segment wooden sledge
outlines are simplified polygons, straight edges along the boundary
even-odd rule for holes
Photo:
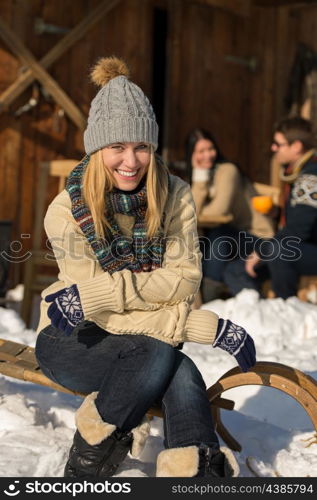
[[[206,390],[210,402],[216,430],[226,444],[234,451],[241,451],[242,447],[225,427],[221,419],[220,409],[234,410],[234,402],[221,397],[226,390],[247,385],[257,385],[275,388],[291,396],[300,403],[310,418],[317,433],[317,382],[309,376],[298,370],[282,364],[270,362],[258,362],[252,370],[243,374],[238,367],[228,371],[214,384]],[[34,348],[26,345],[6,340],[0,338],[0,374],[49,387],[55,390],[84,397],[84,394],[74,392],[50,380],[41,372],[34,354]],[[147,415],[162,417],[161,409],[152,407]]]

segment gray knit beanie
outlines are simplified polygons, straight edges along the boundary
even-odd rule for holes
[[[112,143],[119,142],[144,142],[152,144],[155,151],[158,143],[158,127],[153,109],[148,99],[140,88],[128,79],[129,71],[124,61],[114,57],[108,57],[98,61],[91,74],[92,81],[102,87],[93,100],[90,108],[87,127],[84,133],[84,144],[86,153],[90,154]]]

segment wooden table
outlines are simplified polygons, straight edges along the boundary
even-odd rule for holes
[[[227,215],[222,215],[204,216],[200,216],[198,217],[197,224],[198,228],[210,228],[215,227],[222,224],[226,224],[230,223],[233,219],[233,215],[231,214],[225,214]]]

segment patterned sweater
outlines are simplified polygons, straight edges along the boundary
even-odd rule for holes
[[[211,311],[201,310],[191,310],[191,305],[199,288],[201,277],[201,256],[197,234],[197,224],[194,203],[189,185],[179,178],[171,175],[171,185],[167,203],[165,209],[164,234],[167,239],[166,249],[162,267],[151,272],[132,273],[128,270],[119,271],[111,275],[103,271],[85,237],[71,212],[71,200],[66,190],[62,191],[49,206],[44,221],[45,230],[52,246],[59,268],[58,280],[42,292],[42,299],[48,294],[77,283],[84,312],[85,319],[92,321],[102,328],[113,334],[139,334],[151,336],[175,346],[179,343],[189,341],[207,344],[213,343],[217,331],[218,316]],[[134,221],[133,217],[121,214],[114,214],[123,234],[131,237]],[[51,323],[47,315],[48,304],[42,300],[38,332]]]
[[[316,245],[316,256],[317,254],[317,154],[315,154],[306,161],[301,161],[301,158],[298,163],[301,167],[298,177],[290,185],[289,194],[285,203],[285,226],[277,231],[273,238],[280,241],[281,248],[284,252],[284,256],[293,254],[295,259],[299,249],[298,244],[302,242],[310,243]],[[272,247],[269,240],[260,242],[261,244],[256,246],[256,251],[263,259],[272,252]]]

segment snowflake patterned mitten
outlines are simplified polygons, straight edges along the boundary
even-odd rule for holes
[[[45,297],[45,302],[51,302],[47,312],[53,326],[63,331],[66,335],[70,335],[75,327],[84,320],[83,311],[77,286],[73,284],[71,287],[62,289],[55,293],[50,294]]]
[[[219,347],[235,357],[242,371],[247,372],[256,362],[256,352],[254,342],[252,338],[243,327],[235,324],[229,320],[226,320],[219,318],[216,337],[212,347]]]

